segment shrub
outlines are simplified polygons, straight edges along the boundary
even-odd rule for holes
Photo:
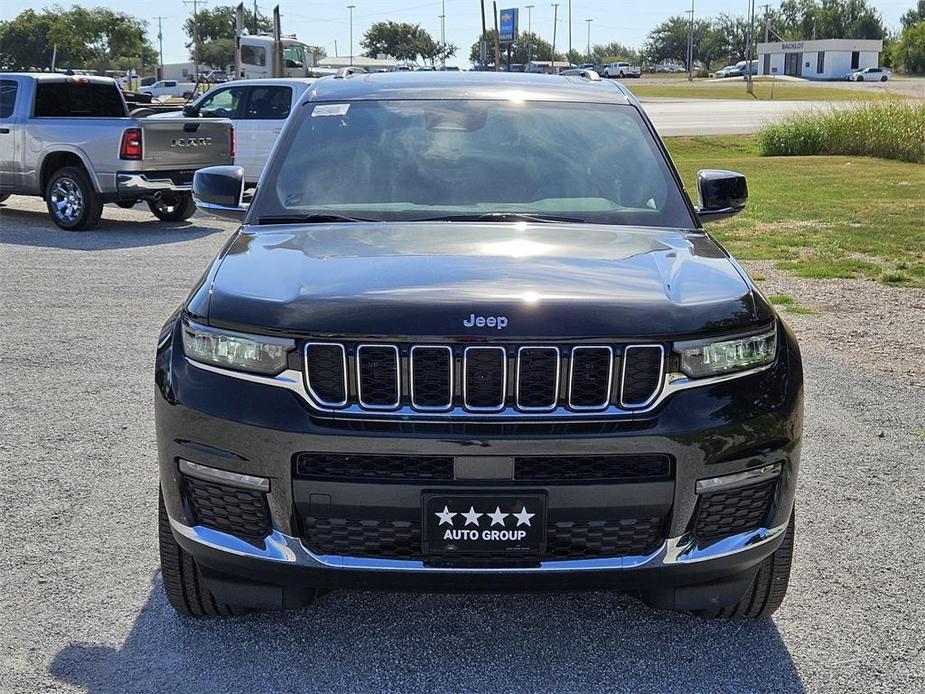
[[[847,155],[871,156],[925,164],[925,104],[896,100],[886,100],[855,107],[836,108],[823,112],[795,115],[779,123],[764,127],[758,134],[759,152],[765,156]]]

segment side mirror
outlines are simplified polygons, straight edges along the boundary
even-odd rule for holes
[[[243,203],[244,183],[245,170],[238,166],[214,166],[200,169],[195,172],[192,187],[192,196],[198,208],[207,213],[242,221],[248,209],[248,205]]]
[[[706,169],[699,171],[697,175],[697,184],[699,200],[698,213],[701,221],[716,221],[736,215],[745,208],[748,195],[746,179],[743,174],[731,171]]]
[[[183,108],[183,115],[186,117],[199,117],[199,111],[197,107],[193,104],[186,104]]]

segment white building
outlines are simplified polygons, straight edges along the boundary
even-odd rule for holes
[[[758,75],[785,75],[819,80],[842,79],[852,71],[869,67],[877,67],[883,42],[879,40],[849,39],[826,39],[822,40],[795,41],[758,44]]]

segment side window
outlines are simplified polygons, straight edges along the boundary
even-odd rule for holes
[[[292,91],[290,87],[276,86],[253,86],[251,90],[245,116],[246,119],[263,119],[280,120],[288,117],[292,98]]]
[[[12,116],[15,103],[18,86],[17,82],[12,80],[0,80],[0,118],[8,118]]]
[[[300,68],[304,67],[304,59],[302,47],[297,45],[291,45],[283,47],[283,57],[284,67],[289,68]]]
[[[243,64],[254,65],[263,67],[267,64],[265,48],[259,46],[243,45],[241,48],[241,60]]]
[[[165,87],[174,87],[176,86],[176,82],[174,81],[167,81],[162,85]]]
[[[240,118],[239,109],[247,87],[238,86],[230,88],[219,90],[203,98],[198,107],[199,117],[212,118]]]

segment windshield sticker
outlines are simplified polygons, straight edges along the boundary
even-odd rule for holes
[[[317,104],[312,111],[312,117],[327,116],[342,116],[346,115],[349,109],[349,104]]]

